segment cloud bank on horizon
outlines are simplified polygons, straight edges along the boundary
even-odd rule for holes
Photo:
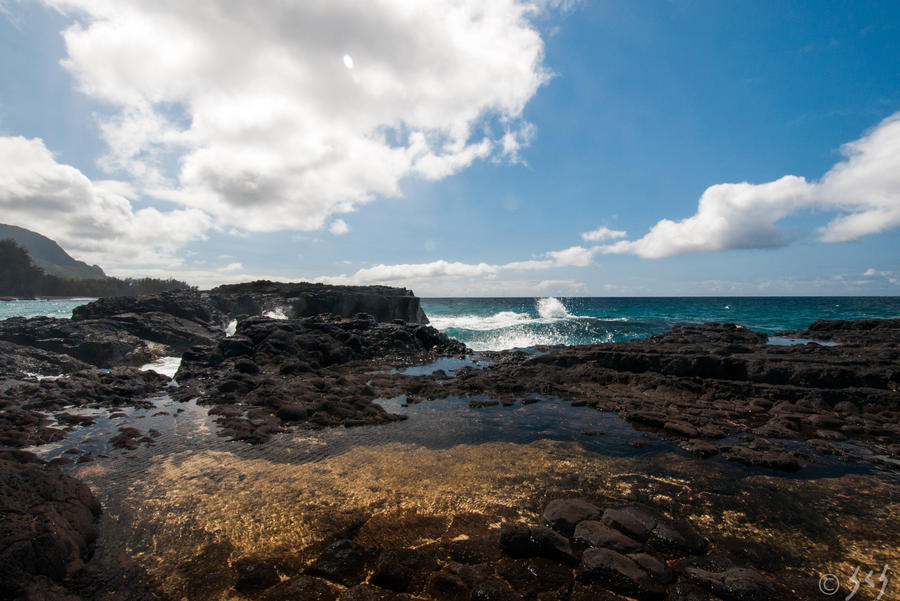
[[[107,149],[99,164],[110,179],[93,181],[73,166],[59,163],[42,139],[0,135],[0,206],[5,220],[46,233],[82,258],[118,273],[137,265],[146,272],[179,274],[184,246],[217,231],[323,231],[352,240],[354,231],[343,217],[363,204],[401,194],[406,179],[442,180],[480,161],[525,164],[522,153],[539,135],[539,127],[522,116],[525,107],[553,77],[537,21],[551,11],[572,11],[574,2],[507,0],[487,2],[377,0],[362,8],[353,0],[328,0],[260,5],[217,0],[143,2],[139,0],[41,0],[70,23],[62,32],[66,54],[61,64],[80,91],[112,112],[97,125]],[[319,280],[340,283],[414,282],[467,277],[494,279],[501,274],[590,267],[599,255],[633,254],[650,260],[694,253],[785,247],[797,238],[779,224],[795,214],[820,212],[831,218],[816,234],[823,243],[846,242],[900,227],[900,112],[842,148],[844,157],[816,182],[791,174],[767,183],[721,183],[706,188],[693,215],[677,221],[661,218],[644,236],[629,240],[627,231],[601,226],[581,234],[582,242],[563,250],[537,249],[530,259],[502,262],[464,262],[445,259],[420,263],[376,264],[342,275],[322,275]],[[181,270],[181,275],[205,283],[247,276],[238,262],[217,270]]]

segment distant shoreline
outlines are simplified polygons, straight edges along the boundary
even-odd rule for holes
[[[51,296],[29,297],[0,296],[0,302],[27,301],[58,300],[82,300],[89,301],[96,300],[100,297],[69,296]]]

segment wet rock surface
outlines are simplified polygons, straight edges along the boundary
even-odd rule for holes
[[[120,367],[108,371],[84,370],[60,378],[17,382],[0,392],[0,444],[16,448],[32,445],[38,445],[63,439],[69,431],[78,426],[89,425],[93,422],[90,417],[70,413],[71,408],[150,407],[147,397],[158,394],[171,379],[151,371],[144,371],[128,367]]]

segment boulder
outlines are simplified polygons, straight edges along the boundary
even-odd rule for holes
[[[56,468],[23,451],[0,450],[0,515],[4,516],[0,523],[0,595],[6,598],[23,598],[42,577],[58,584],[63,584],[82,569],[92,553],[92,545],[96,537],[95,522],[100,512],[100,505],[85,484],[65,475]]]
[[[557,499],[550,502],[544,510],[542,517],[545,523],[566,535],[571,535],[579,522],[586,520],[591,520],[599,518],[603,512],[599,507],[583,499]]]
[[[747,568],[734,567],[718,573],[709,571],[694,567],[685,568],[685,575],[693,581],[706,588],[728,601],[761,601],[770,599],[775,596],[775,588],[771,581],[758,572]]]
[[[591,548],[584,552],[579,569],[579,578],[584,581],[591,582],[599,582],[620,593],[640,599],[660,599],[664,597],[665,591],[661,585],[653,580],[647,570],[631,558],[609,549]]]

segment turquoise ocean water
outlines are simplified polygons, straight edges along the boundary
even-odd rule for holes
[[[28,300],[0,301],[0,320],[16,316],[32,317],[41,316],[46,316],[60,318],[70,318],[74,308],[97,299],[91,298],[75,298],[74,299]]]
[[[433,326],[477,350],[496,350],[527,347],[543,344],[583,344],[626,340],[645,337],[667,330],[675,323],[712,321],[741,324],[753,329],[769,333],[804,328],[819,319],[856,319],[900,317],[900,297],[749,297],[625,298],[423,298],[423,307]]]
[[[675,323],[716,321],[736,323],[771,334],[778,331],[804,328],[819,319],[855,319],[900,317],[900,297],[747,297],[629,298],[548,297],[540,298],[429,298],[421,302],[433,326],[477,350],[496,350],[527,347],[543,344],[579,344],[618,341],[644,337],[667,330]],[[45,315],[66,318],[71,316],[72,309],[93,299],[0,301],[0,317]]]

